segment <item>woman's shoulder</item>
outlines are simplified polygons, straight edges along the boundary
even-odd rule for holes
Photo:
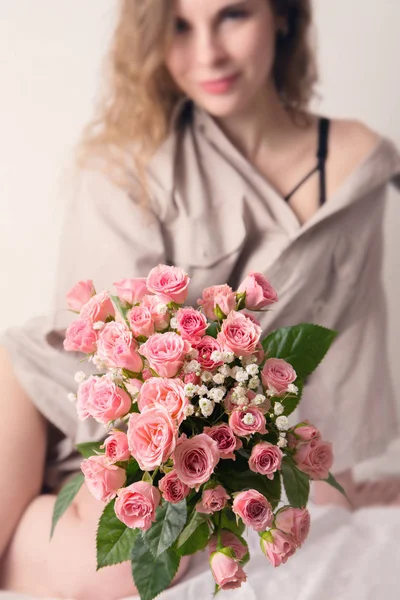
[[[350,168],[359,164],[379,147],[384,139],[383,136],[366,124],[358,120],[348,119],[331,119],[329,147],[330,153],[338,158],[342,164],[346,164]]]

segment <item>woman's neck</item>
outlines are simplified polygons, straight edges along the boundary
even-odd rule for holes
[[[244,111],[228,117],[214,119],[232,142],[250,161],[255,161],[258,155],[263,149],[276,151],[287,146],[300,129],[294,122],[292,116],[284,107],[274,86],[270,85],[265,91],[256,98]]]

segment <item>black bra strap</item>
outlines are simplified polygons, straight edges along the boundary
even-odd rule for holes
[[[320,175],[320,205],[324,204],[326,200],[326,184],[325,165],[328,154],[328,144],[330,120],[326,118],[320,118],[319,123],[317,158],[317,166],[309,172],[284,199],[288,201],[294,194],[315,172],[319,171]]]

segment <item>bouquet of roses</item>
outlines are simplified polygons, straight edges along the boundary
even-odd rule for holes
[[[97,294],[91,280],[78,282],[67,295],[68,307],[79,315],[66,331],[65,350],[85,353],[98,372],[92,375],[77,372],[78,392],[73,394],[79,419],[93,418],[105,427],[105,441],[77,445],[83,457],[81,472],[60,491],[55,507],[51,532],[84,481],[93,495],[106,504],[97,531],[97,568],[131,560],[134,581],[142,600],[151,600],[172,583],[182,557],[208,548],[217,590],[238,588],[247,579],[243,568],[250,556],[243,534],[246,526],[258,532],[262,551],[275,568],[286,561],[303,543],[309,531],[310,517],[306,508],[311,480],[326,480],[343,492],[329,471],[333,461],[331,444],[323,440],[318,429],[306,421],[289,427],[288,416],[301,400],[304,379],[317,367],[335,337],[335,332],[310,323],[275,330],[262,340],[262,329],[254,314],[277,301],[277,294],[261,273],[250,273],[235,292],[227,284],[205,288],[196,308],[185,306],[190,278],[181,268],[159,264],[146,278],[121,280],[115,283],[116,296],[106,291]],[[289,504],[282,503],[282,485]]]

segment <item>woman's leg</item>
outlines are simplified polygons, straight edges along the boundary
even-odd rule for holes
[[[41,492],[46,451],[47,431],[46,421],[33,404],[19,384],[13,372],[12,364],[6,349],[0,346],[0,417],[1,421],[0,452],[0,561],[16,527],[29,503]]]

